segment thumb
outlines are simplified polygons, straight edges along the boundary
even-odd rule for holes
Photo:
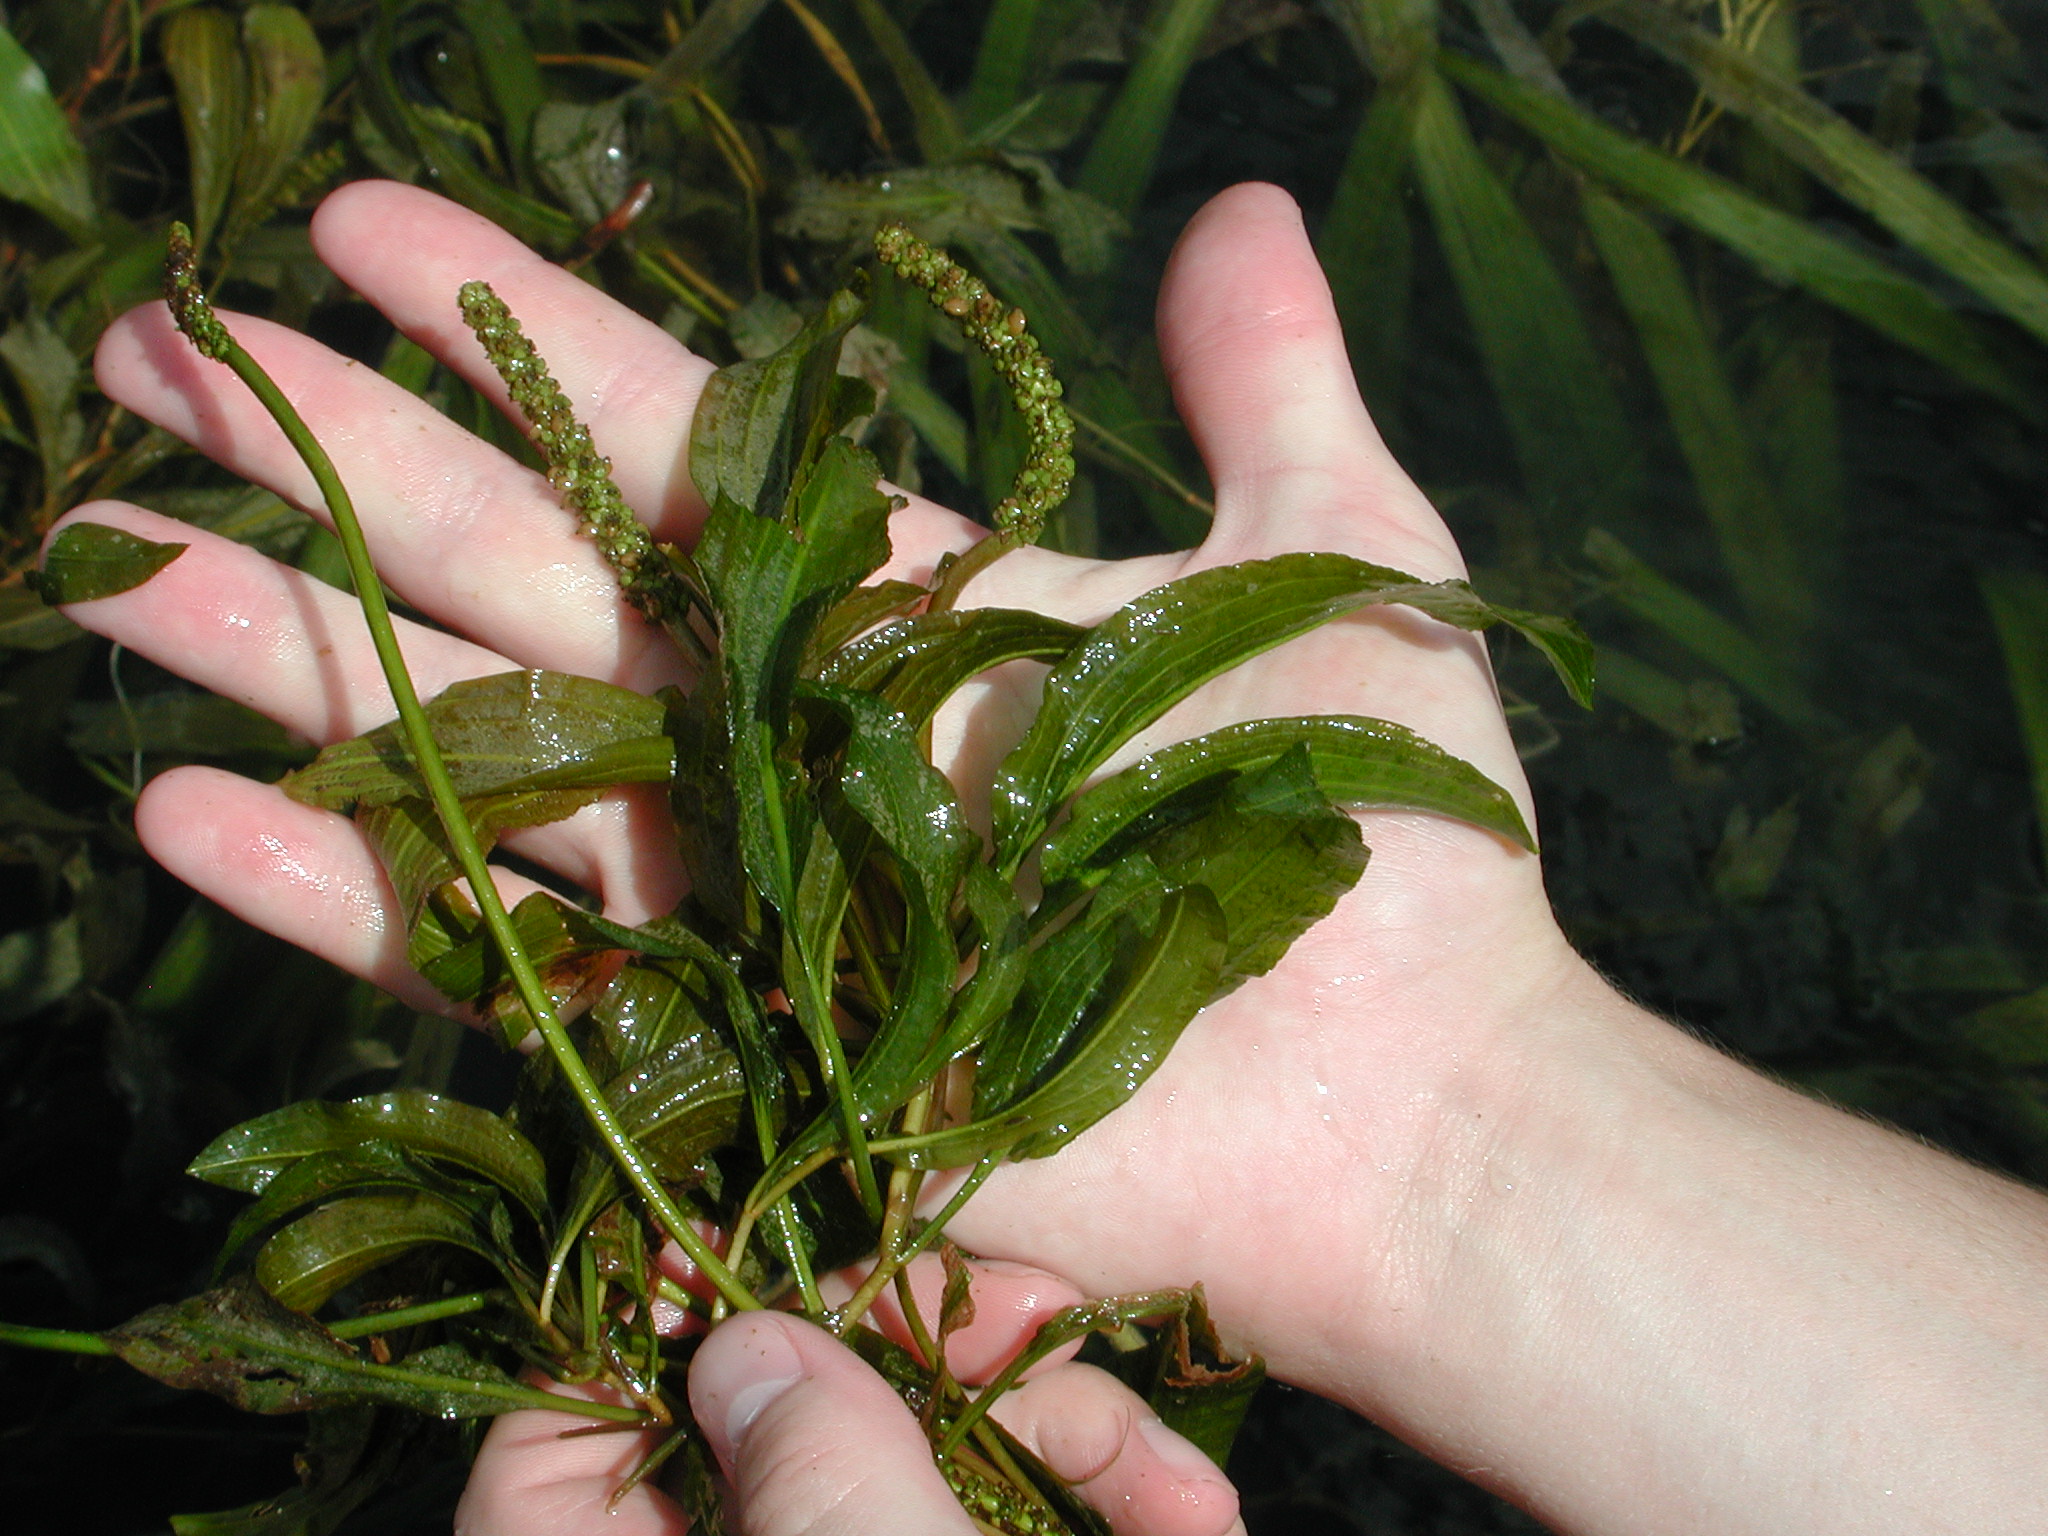
[[[755,1312],[734,1317],[715,1329],[698,1350],[690,1371],[689,1394],[693,1414],[736,1490],[744,1536],[868,1536],[881,1529],[913,1536],[971,1536],[972,1528],[932,1460],[929,1443],[897,1395],[849,1349],[817,1327],[780,1313]]]

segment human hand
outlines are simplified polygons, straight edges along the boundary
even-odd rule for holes
[[[927,1437],[885,1381],[827,1333],[788,1315],[748,1312],[716,1328],[691,1361],[690,1403],[735,1495],[742,1536],[862,1536],[877,1529],[926,1536],[972,1536],[972,1527],[932,1460]],[[1167,1428],[1125,1386],[1092,1367],[1066,1364],[1007,1393],[992,1412],[1003,1425],[1106,1518],[1116,1536],[1244,1536],[1234,1491],[1198,1448]],[[655,1432],[562,1435],[589,1422],[568,1414],[523,1409],[495,1421],[483,1445],[455,1521],[455,1536],[680,1536],[688,1523],[674,1500],[650,1481],[612,1503],[621,1481],[652,1447]]]
[[[1231,1341],[1267,1353],[1279,1375],[1331,1390],[1361,1307],[1399,1309],[1427,1257],[1402,1209],[1461,1146],[1463,1102],[1516,1055],[1540,1001],[1582,974],[1551,923],[1534,860],[1481,832],[1424,815],[1367,815],[1373,862],[1359,886],[1274,971],[1206,1012],[1132,1102],[1053,1160],[1001,1169],[951,1228],[974,1251],[1046,1265],[1093,1294],[1206,1281],[1213,1313]],[[1143,590],[1197,569],[1297,549],[1335,549],[1435,579],[1462,573],[1450,534],[1382,447],[1352,387],[1334,314],[1293,206],[1273,188],[1242,187],[1218,198],[1190,226],[1163,285],[1160,344],[1184,414],[1218,488],[1215,528],[1196,551],[1111,564],[1019,550],[978,577],[967,597],[1093,621]],[[610,575],[541,479],[476,441],[395,386],[294,334],[244,318],[234,329],[302,410],[353,489],[386,581],[467,639],[409,628],[402,639],[423,695],[466,677],[537,665],[649,689],[682,676],[680,659],[619,601]],[[684,437],[708,364],[479,219],[417,190],[363,183],[331,197],[312,229],[321,256],[405,330],[495,396],[503,394],[452,303],[462,280],[486,278],[520,316],[614,466],[623,493],[664,539],[687,540],[702,510],[686,474]],[[77,513],[193,547],[144,587],[71,610],[81,622],[322,742],[387,719],[391,707],[350,600],[246,550],[135,509],[102,503]],[[350,823],[211,769],[182,769],[153,780],[137,807],[137,831],[164,865],[232,911],[426,1006],[434,1001],[403,963],[405,937],[380,870]],[[1329,625],[1211,684],[1144,733],[1131,754],[1241,718],[1324,711],[1378,715],[1415,728],[1527,799],[1478,642],[1411,613],[1382,611]],[[101,346],[99,374],[110,395],[300,505],[317,507],[313,486],[280,435],[225,370],[199,359],[154,306],[118,321]],[[601,896],[612,917],[635,922],[672,905],[681,881],[659,794],[627,792],[511,845]],[[964,785],[980,779],[1021,727],[1030,688],[1009,674],[969,689],[938,722],[939,756]],[[979,535],[968,522],[915,498],[892,524],[893,574],[917,577]],[[1382,1272],[1364,1279],[1336,1254],[1370,1256]]]

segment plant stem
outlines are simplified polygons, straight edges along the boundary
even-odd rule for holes
[[[352,582],[399,717],[408,747],[484,921],[531,1019],[597,1133],[667,1235],[678,1242],[735,1308],[756,1310],[760,1305],[695,1231],[653,1170],[619,1126],[602,1091],[571,1042],[513,926],[434,739],[396,641],[388,607],[353,504],[332,463],[294,407],[252,357],[228,333],[198,288],[188,232],[176,224],[172,232],[169,297],[180,328],[203,354],[229,366],[276,421],[316,481],[343,546]]]
[[[96,1333],[35,1327],[0,1322],[0,1345],[10,1345],[47,1351],[93,1356],[112,1356],[116,1351]]]
[[[404,1308],[364,1315],[327,1324],[328,1331],[338,1338],[350,1339],[388,1332],[423,1323],[475,1313],[502,1298],[502,1292],[479,1291]]]

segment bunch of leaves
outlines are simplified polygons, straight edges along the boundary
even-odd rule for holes
[[[1536,642],[1583,698],[1590,653],[1572,625],[1487,605],[1463,581],[1428,582],[1345,556],[1303,553],[1212,569],[1158,587],[1087,629],[1021,610],[953,606],[967,575],[1032,537],[1072,473],[1062,392],[1020,315],[899,225],[877,246],[992,357],[1026,414],[1032,452],[985,543],[922,586],[870,580],[890,555],[880,464],[843,431],[874,408],[870,389],[838,372],[842,343],[863,310],[858,288],[842,290],[784,348],[712,376],[691,429],[690,471],[711,512],[692,551],[657,546],[623,511],[606,469],[514,320],[483,284],[462,290],[463,313],[512,389],[557,482],[634,597],[704,664],[689,692],[651,698],[585,677],[523,671],[456,685],[424,708],[412,693],[345,488],[293,409],[209,308],[183,226],[172,232],[171,307],[193,344],[243,377],[302,453],[333,513],[401,720],[327,750],[285,784],[303,803],[353,811],[392,875],[422,974],[496,1024],[509,1045],[540,1036],[510,1116],[416,1092],[294,1105],[229,1130],[192,1165],[202,1179],[257,1196],[228,1235],[217,1289],[84,1341],[174,1385],[202,1387],[254,1412],[341,1411],[372,1403],[459,1419],[550,1400],[506,1369],[520,1359],[616,1390],[591,1416],[674,1429],[629,1482],[678,1453],[700,1518],[716,1519],[705,1451],[676,1382],[689,1354],[656,1331],[662,1301],[719,1317],[786,1300],[861,1344],[918,1412],[962,1501],[1005,1530],[1099,1529],[1099,1523],[985,1413],[1027,1366],[1082,1334],[1165,1318],[1154,1397],[1221,1454],[1258,1363],[1192,1374],[1189,1342],[1209,1339],[1197,1293],[1157,1293],[1090,1303],[1054,1317],[993,1383],[970,1399],[946,1368],[946,1337],[972,1313],[962,1268],[937,1318],[919,1316],[904,1270],[999,1161],[1052,1154],[1135,1092],[1200,1009],[1266,970],[1360,878],[1368,855],[1347,806],[1401,806],[1452,815],[1532,847],[1512,797],[1468,766],[1392,723],[1347,715],[1250,720],[1159,750],[1102,777],[1132,737],[1214,677],[1339,615],[1396,602],[1469,630],[1506,622]],[[483,859],[501,832],[558,820],[619,783],[668,781],[692,891],[676,912],[628,929],[540,891],[506,912]],[[993,830],[983,840],[930,755],[930,722],[953,692],[992,668],[1021,659],[1048,667],[1038,713],[987,785]],[[96,597],[147,580],[180,550],[83,523],[54,542],[38,585],[54,602]],[[865,1314],[892,1282],[903,1300],[915,1354],[864,1329]],[[664,1280],[653,1256],[666,1241],[685,1250],[714,1293],[697,1299]],[[970,1169],[945,1211],[913,1219],[927,1173]],[[856,1262],[866,1271],[849,1302],[828,1308],[817,1275]],[[348,1344],[352,1332],[383,1341],[368,1360]],[[572,1029],[563,1004],[595,990]]]

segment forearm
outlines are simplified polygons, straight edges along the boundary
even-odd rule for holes
[[[1561,984],[1527,1023],[1527,1042],[1448,1114],[1473,1117],[1444,1127],[1400,1226],[1411,1285],[1361,1315],[1357,1371],[1339,1393],[1450,1464],[1573,1533],[2042,1532],[2048,1516],[2048,1199],[1773,1084],[1634,1008],[1585,970]]]

